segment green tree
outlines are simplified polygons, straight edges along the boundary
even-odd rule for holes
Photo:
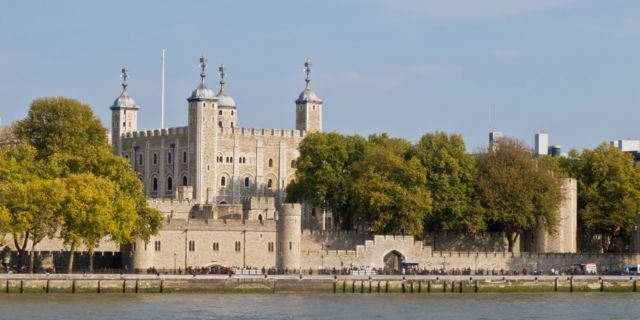
[[[71,175],[65,179],[67,196],[64,201],[64,216],[61,235],[66,244],[70,246],[70,256],[68,268],[68,273],[72,272],[75,252],[78,246],[84,244],[89,254],[89,271],[93,271],[93,253],[100,240],[113,232],[115,228],[116,200],[115,184],[107,179],[97,177],[90,173]]]
[[[522,142],[508,138],[502,138],[497,145],[489,148],[487,153],[479,155],[477,162],[477,185],[482,204],[487,214],[488,222],[505,233],[509,246],[509,251],[513,251],[513,246],[520,233],[526,230],[532,230],[541,222],[548,231],[553,232],[558,222],[556,212],[562,199],[562,195],[559,182],[553,175],[552,171],[546,168],[543,163],[533,158],[530,150]]]
[[[435,233],[442,232],[469,232],[473,233],[479,230],[485,230],[485,221],[475,187],[475,159],[467,152],[462,136],[456,134],[450,135],[443,132],[424,134],[415,146],[416,154],[427,174],[426,184],[433,199],[433,213],[426,218],[426,229]]]
[[[350,194],[348,184],[353,164],[363,157],[366,147],[366,141],[360,136],[344,136],[333,132],[331,133],[308,133],[298,147],[300,154],[297,160],[296,180],[287,187],[287,202],[307,202],[314,206],[331,210],[336,218],[341,223],[343,228],[352,229],[352,216],[350,208]]]
[[[603,252],[623,251],[630,238],[636,222],[636,216],[640,209],[640,172],[638,167],[633,165],[633,157],[608,144],[604,143],[593,150],[584,150],[579,156],[571,172],[578,181],[578,202],[579,226],[590,238],[599,238]]]
[[[389,138],[385,135],[369,137],[369,147],[363,159],[354,164],[351,185],[353,196],[353,206],[354,214],[361,223],[368,224],[374,232],[419,235],[423,233],[424,220],[431,211],[431,198],[428,190],[425,186],[426,180],[426,175],[418,159],[411,155],[411,144],[405,140]]]

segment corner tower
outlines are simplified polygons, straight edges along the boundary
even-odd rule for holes
[[[110,108],[112,112],[111,135],[111,140],[114,152],[120,156],[122,153],[122,149],[121,138],[123,134],[131,132],[137,131],[137,117],[138,107],[133,99],[128,95],[127,86],[128,71],[126,66],[123,66],[121,70],[122,86],[122,92]]]
[[[207,87],[204,80],[206,76],[206,56],[200,58],[201,75],[201,82],[188,99],[188,136],[190,148],[188,158],[189,175],[194,189],[194,197],[197,202],[201,204],[209,202],[213,197],[213,186],[215,174],[215,165],[212,158],[215,153],[215,138],[217,134],[216,128],[218,123],[217,106],[217,98],[212,90]]]
[[[219,65],[220,84],[220,88],[217,95],[218,103],[218,127],[223,128],[233,128],[237,126],[237,109],[235,101],[232,97],[225,92],[224,87],[225,82],[224,80],[225,74],[225,70],[224,65]]]
[[[299,130],[314,132],[315,131],[322,131],[322,110],[323,102],[311,89],[310,84],[311,62],[307,59],[304,64],[304,70],[306,74],[305,80],[306,84],[305,88],[296,101],[296,129]]]

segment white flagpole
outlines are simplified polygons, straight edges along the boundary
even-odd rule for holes
[[[161,83],[161,129],[165,128],[164,127],[164,113],[165,87],[164,81],[165,67],[165,51],[166,50],[162,49],[162,62]]]

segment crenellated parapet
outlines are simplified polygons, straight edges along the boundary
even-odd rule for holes
[[[304,138],[306,131],[296,130],[281,129],[259,128],[235,128],[218,128],[218,132],[220,136],[236,136],[259,137],[295,137]]]
[[[172,137],[185,135],[188,131],[188,127],[176,127],[174,128],[169,128],[149,130],[145,130],[125,133],[123,136],[126,139],[136,138],[159,137]]]

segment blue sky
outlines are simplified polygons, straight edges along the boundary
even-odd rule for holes
[[[325,102],[324,130],[365,135],[384,132],[415,141],[424,133],[438,131],[462,134],[470,151],[487,145],[488,131],[497,130],[533,145],[533,135],[541,130],[550,133],[550,143],[580,150],[613,139],[640,139],[640,1],[558,0],[446,0],[198,1],[181,1],[2,1],[0,5],[0,115],[3,125],[24,117],[32,100],[45,96],[71,96],[89,104],[106,125],[110,119],[109,107],[120,92],[119,68],[126,63],[130,72],[129,91],[140,106],[139,129],[151,129],[160,127],[160,49],[166,49],[166,127],[186,125],[186,98],[199,83],[198,57],[204,53],[209,59],[208,84],[217,89],[217,64],[224,63],[227,68],[226,90],[238,103],[240,127],[294,128],[294,100],[304,86],[302,64],[307,57],[313,61],[312,87]]]

